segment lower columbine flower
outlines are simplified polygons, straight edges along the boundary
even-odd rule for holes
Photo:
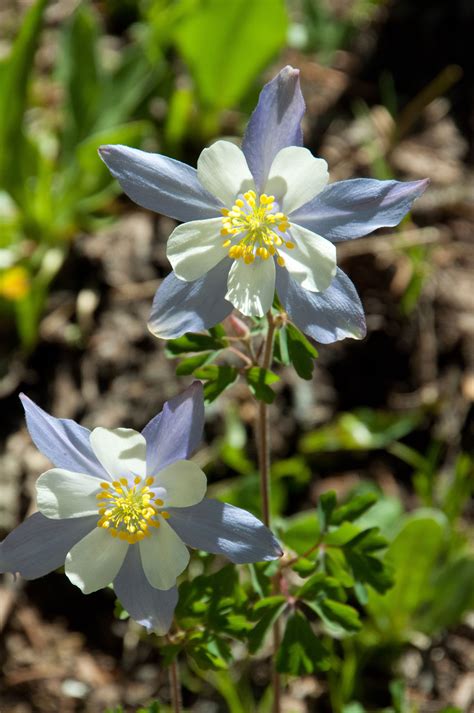
[[[0,571],[18,572],[27,579],[37,578],[64,564],[66,576],[86,594],[112,584],[119,599],[131,616],[149,629],[164,633],[169,629],[177,599],[176,579],[187,566],[189,559],[187,545],[213,553],[224,554],[233,562],[244,563],[275,559],[281,555],[279,544],[269,530],[248,512],[212,499],[204,499],[207,478],[199,467],[187,459],[201,439],[204,416],[202,386],[197,381],[185,393],[166,403],[162,411],[139,433],[133,430],[96,428],[91,432],[72,421],[53,418],[22,395],[29,430],[35,444],[57,467],[41,475],[37,482],[38,512],[26,520],[0,544]]]
[[[334,243],[367,235],[378,228],[397,225],[426,187],[427,180],[407,182],[354,179],[328,185],[327,164],[302,147],[301,120],[305,109],[297,70],[287,67],[264,87],[243,139],[242,150],[229,141],[218,141],[201,153],[196,170],[175,160],[122,146],[105,146],[100,149],[101,157],[127,194],[140,205],[184,222],[172,232],[166,253],[175,271],[164,280],[155,297],[149,327],[155,335],[167,339],[208,328],[223,320],[235,307],[246,316],[262,316],[271,308],[276,292],[290,319],[308,335],[325,344],[348,336],[361,339],[365,334],[365,318],[359,298],[352,283],[337,266]]]

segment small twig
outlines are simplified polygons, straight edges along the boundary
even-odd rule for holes
[[[235,347],[231,346],[230,345],[227,349],[235,354],[240,358],[249,366],[253,366],[253,362],[249,356],[248,356],[239,349]]]
[[[181,690],[179,678],[179,671],[178,667],[177,658],[175,657],[172,661],[169,668],[170,693],[173,712],[176,713],[182,713],[182,703]]]

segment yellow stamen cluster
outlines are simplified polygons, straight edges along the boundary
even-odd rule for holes
[[[136,476],[131,484],[127,478],[122,478],[112,483],[104,482],[100,484],[101,492],[97,494],[100,518],[98,522],[98,526],[105,529],[113,536],[133,544],[151,535],[149,527],[160,527],[160,522],[156,518],[160,516],[167,519],[170,513],[159,509],[165,503],[159,498],[155,497],[150,487],[154,482],[154,478],[150,477],[145,479]]]
[[[285,263],[278,251],[278,247],[284,246],[289,249],[294,248],[294,244],[281,235],[289,229],[289,222],[287,216],[281,212],[272,212],[275,208],[275,197],[264,194],[259,195],[258,201],[256,193],[250,190],[236,200],[231,210],[223,209],[223,214],[221,235],[226,238],[222,246],[228,250],[228,256],[236,260],[242,258],[246,264],[252,264],[257,256],[266,261],[269,257],[276,255],[277,261],[282,267]],[[244,234],[238,243],[233,243],[234,236],[238,236]]]

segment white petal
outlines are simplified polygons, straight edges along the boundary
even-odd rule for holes
[[[110,584],[116,577],[124,560],[129,546],[127,542],[111,536],[111,534],[102,528],[96,528],[76,544],[66,556],[65,573],[73,584],[77,586],[86,594],[96,591]]]
[[[207,487],[207,479],[205,474],[195,463],[185,460],[178,460],[161,470],[155,478],[155,485],[165,488],[166,494],[164,497],[165,507],[186,507],[197,504],[204,498]]]
[[[227,141],[220,140],[203,150],[198,160],[197,169],[199,181],[210,193],[222,201],[225,207],[230,208],[233,204],[238,194],[255,188],[254,182],[243,153],[235,144]]]
[[[129,475],[137,475],[141,477],[146,477],[146,442],[144,437],[139,433],[131,429],[122,428],[112,429],[99,428],[93,430],[90,437],[91,446],[97,458],[108,473],[114,478],[125,477]]]
[[[271,307],[274,298],[275,286],[275,267],[273,258],[265,260],[257,257],[253,263],[247,264],[241,259],[235,261],[230,270],[228,281],[228,290],[225,297],[243,314],[247,316],[264,316]]]
[[[97,514],[98,510],[96,495],[100,490],[100,481],[94,476],[73,472],[55,467],[41,475],[36,483],[38,509],[45,516],[52,519],[59,519],[89,516]]]
[[[322,191],[329,179],[326,160],[315,158],[307,148],[291,146],[283,149],[277,154],[271,166],[269,174],[264,190],[266,194],[275,196],[279,202],[281,211],[288,214],[309,201]]]
[[[225,238],[221,237],[222,218],[213,218],[215,219],[188,222],[177,227],[170,236],[167,247],[167,256],[177,277],[186,281],[193,281],[201,277],[227,256],[227,251],[221,246]]]
[[[324,238],[306,229],[290,223],[290,237],[295,247],[291,250],[283,247],[281,251],[285,261],[285,266],[291,275],[303,288],[313,292],[323,292],[329,287],[336,273],[337,268],[336,249],[332,243]]]
[[[143,568],[147,578],[151,585],[157,589],[166,590],[175,585],[177,577],[181,574],[188,564],[190,556],[187,548],[179,537],[165,520],[160,518],[160,527],[153,530],[151,537],[143,539],[139,544]]]

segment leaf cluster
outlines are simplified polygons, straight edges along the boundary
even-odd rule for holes
[[[302,675],[330,669],[331,653],[321,633],[337,638],[351,636],[361,629],[361,609],[367,603],[369,591],[385,592],[392,584],[391,572],[383,560],[382,551],[388,546],[378,528],[359,526],[356,521],[373,506],[378,498],[371,493],[359,495],[343,505],[338,505],[335,493],[331,491],[320,497],[317,512],[303,513],[290,520],[287,526],[282,526],[281,539],[297,553],[285,562],[274,577],[274,582],[284,582],[285,594],[269,595],[269,588],[260,587],[264,597],[253,606],[252,615],[257,624],[248,636],[250,650],[255,651],[261,646],[268,631],[279,620],[286,621],[282,641],[277,656],[278,671],[298,675]]]

